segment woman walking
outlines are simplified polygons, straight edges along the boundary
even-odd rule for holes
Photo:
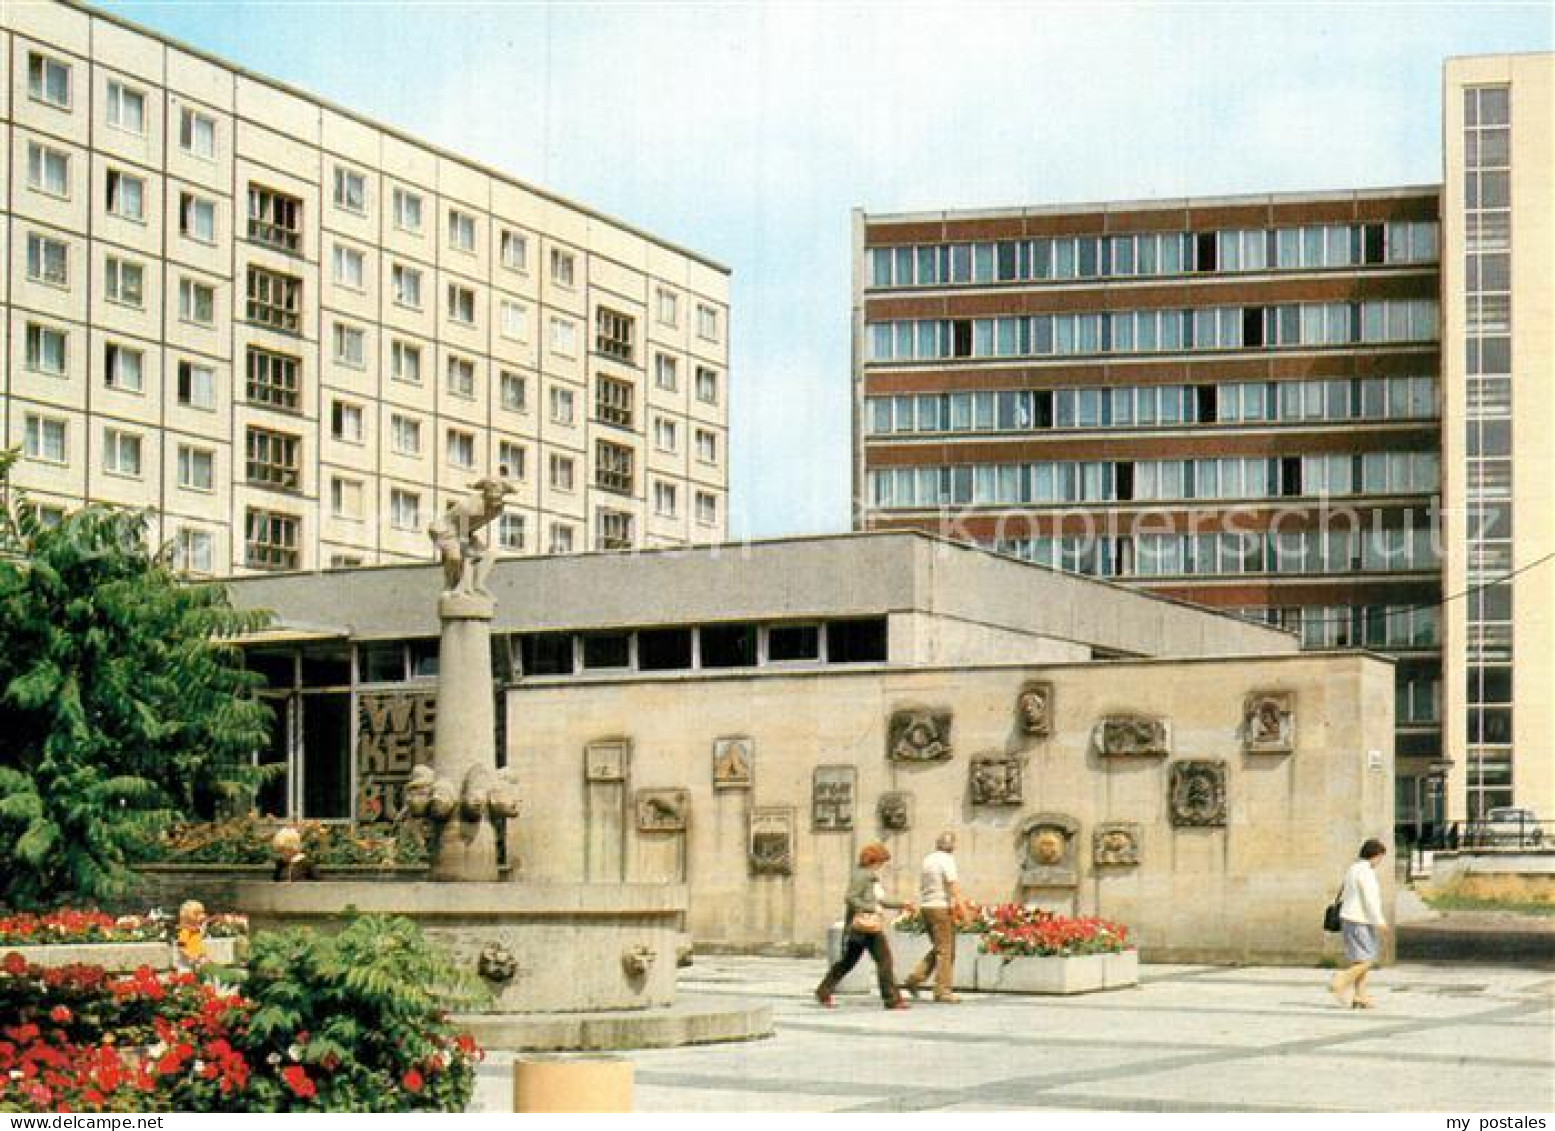
[[[887,900],[879,878],[881,869],[890,859],[890,853],[881,843],[869,843],[862,849],[846,893],[844,944],[841,956],[831,967],[815,991],[816,998],[823,1006],[832,1007],[834,988],[853,968],[867,949],[876,964],[878,984],[884,1007],[893,1010],[904,1010],[909,1008],[899,992],[892,967],[892,956],[885,933],[885,921],[880,909],[899,909],[905,904]]]
[[[1357,1009],[1372,1008],[1375,1003],[1365,992],[1365,979],[1380,957],[1380,936],[1389,930],[1383,911],[1377,870],[1387,850],[1379,840],[1368,839],[1361,847],[1358,860],[1351,865],[1344,878],[1340,902],[1341,934],[1348,968],[1335,975],[1330,984],[1330,991],[1341,1004]],[[1351,995],[1347,1002],[1346,991]]]

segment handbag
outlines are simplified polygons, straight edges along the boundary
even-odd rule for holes
[[[1343,894],[1342,887],[1332,903],[1326,907],[1323,918],[1323,930],[1328,933],[1338,933],[1342,930],[1341,909]]]
[[[849,930],[858,934],[872,935],[879,934],[884,930],[883,916],[878,912],[860,911],[854,914],[849,924]]]

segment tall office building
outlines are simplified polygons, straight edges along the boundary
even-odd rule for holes
[[[1061,568],[1107,577],[1292,628],[1313,648],[1365,646],[1397,656],[1396,760],[1400,819],[1427,821],[1440,817],[1440,566],[1432,530],[1439,482],[1439,190],[1424,188],[907,215],[855,216],[855,480],[861,528],[923,527]]]
[[[727,528],[728,270],[692,252],[327,103],[75,3],[0,4],[0,349],[6,443],[24,451],[13,480],[50,509],[97,501],[152,508],[155,536],[196,574],[325,567],[427,559],[427,523],[476,479],[504,468],[520,487],[491,536],[505,554],[721,541]]]
[[[1449,803],[1454,816],[1474,817],[1501,805],[1532,808],[1539,818],[1555,819],[1555,88],[1555,56],[1546,54],[1450,59],[1444,72],[1444,409],[1443,448],[1447,522],[1445,589],[1468,597],[1448,604],[1445,622],[1445,748],[1451,764]]]

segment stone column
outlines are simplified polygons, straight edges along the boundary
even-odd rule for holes
[[[485,593],[443,592],[438,603],[441,630],[433,763],[435,775],[462,790],[457,808],[448,820],[434,825],[430,870],[432,880],[487,881],[499,879],[495,825],[487,818],[484,793],[495,785],[495,716],[490,637],[496,602]]]

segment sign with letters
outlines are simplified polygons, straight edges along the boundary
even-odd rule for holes
[[[428,691],[390,691],[382,692],[359,692],[357,742],[357,819],[363,822],[392,821],[398,816],[403,805],[404,787],[414,766],[432,763],[436,712],[436,693]]]

